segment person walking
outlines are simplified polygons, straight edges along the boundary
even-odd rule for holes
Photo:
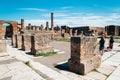
[[[111,36],[109,42],[109,47],[108,45],[107,49],[112,50],[113,48],[114,39],[113,36]]]
[[[102,56],[104,52],[104,47],[105,41],[103,37],[104,36],[102,36],[99,42],[100,46],[99,45],[99,50],[101,54]]]

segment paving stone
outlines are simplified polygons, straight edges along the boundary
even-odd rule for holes
[[[120,78],[120,66],[118,67],[117,68],[112,74],[113,75],[119,76]]]
[[[98,80],[104,80],[108,77],[106,76],[105,75],[98,72],[93,71],[89,73],[85,76],[87,76],[93,79]]]
[[[37,62],[31,61],[30,62],[31,67],[41,72],[50,78],[52,78],[54,80],[70,80],[70,79],[61,74],[56,71],[52,70],[52,69],[45,66]]]
[[[0,57],[0,61],[8,60],[13,59],[15,59],[9,56],[3,56],[5,57]]]
[[[6,73],[10,70],[9,69],[6,65],[0,65],[0,79],[3,79],[1,77]]]
[[[116,53],[105,52],[102,57],[102,61],[104,61],[109,58]]]
[[[11,76],[9,77],[8,77],[1,79],[0,80],[11,80]]]
[[[105,80],[120,80],[120,76],[112,75]]]
[[[120,63],[119,62],[115,62],[106,60],[106,61],[103,62],[103,64],[105,64],[117,67],[117,65],[118,67]]]
[[[116,68],[112,66],[108,65],[104,65],[102,63],[100,67],[96,69],[97,71],[106,75],[110,75]]]
[[[12,63],[0,65],[0,72],[1,70],[0,75],[0,79],[5,79],[6,77],[10,77],[11,75],[11,80],[45,80],[30,68],[23,63],[21,62],[14,62]]]

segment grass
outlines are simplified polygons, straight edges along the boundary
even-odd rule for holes
[[[26,65],[30,67],[30,65],[29,61],[24,63],[26,64]]]
[[[35,56],[36,57],[41,56],[48,57],[46,56],[51,56],[57,54],[57,52],[49,52],[47,53],[39,53],[33,56]]]
[[[70,39],[68,38],[54,38],[53,41],[59,41],[70,42]]]

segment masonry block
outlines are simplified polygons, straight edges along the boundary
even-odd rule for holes
[[[71,37],[71,57],[68,61],[68,65],[70,70],[77,73],[84,75],[91,71],[92,70],[98,67],[101,63],[101,58],[97,44],[97,38],[95,37]]]

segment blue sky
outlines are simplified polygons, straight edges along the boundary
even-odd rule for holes
[[[46,21],[49,21],[50,24],[50,13],[53,12],[54,14],[54,18],[55,26],[58,25],[79,26],[93,26],[104,27],[104,26],[113,24],[114,25],[120,25],[120,0],[1,0],[0,9],[0,19],[3,20],[14,20],[20,22],[20,19],[25,19],[25,24],[26,26],[29,22],[30,23],[33,25],[41,25],[41,24],[45,25]]]

